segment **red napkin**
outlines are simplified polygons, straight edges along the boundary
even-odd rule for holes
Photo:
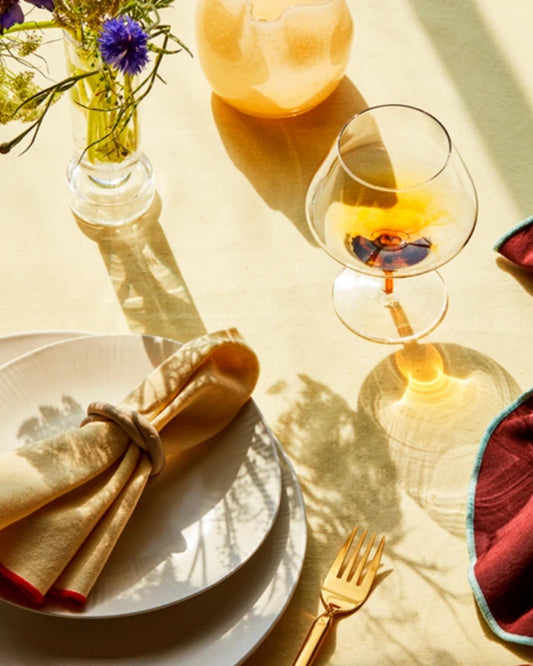
[[[494,247],[495,250],[515,264],[533,272],[533,215],[517,225],[501,238]]]
[[[473,473],[469,495],[467,522],[467,532],[470,560],[469,579],[479,607],[485,619],[496,634],[507,641],[533,646],[533,389],[518,399],[493,421],[483,439]]]

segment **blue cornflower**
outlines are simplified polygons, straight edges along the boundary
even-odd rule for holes
[[[107,19],[104,23],[98,41],[102,57],[105,63],[114,67],[124,73],[134,75],[139,73],[149,61],[147,43],[149,36],[138,22],[128,17]]]

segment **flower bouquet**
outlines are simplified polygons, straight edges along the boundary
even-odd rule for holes
[[[150,206],[154,193],[151,164],[139,149],[138,107],[160,77],[159,70],[163,56],[189,50],[161,19],[161,11],[172,4],[174,0],[27,0],[24,13],[20,0],[0,0],[0,124],[17,121],[25,123],[24,129],[10,140],[0,144],[0,153],[7,153],[23,141],[27,142],[26,150],[32,145],[44,119],[51,107],[64,92],[69,91],[74,111],[74,134],[76,153],[67,170],[73,212],[86,221],[102,224],[122,224],[138,217]],[[42,78],[48,85],[39,86],[37,80],[42,68],[43,58],[39,51],[45,35],[52,28],[60,29],[64,37],[68,76],[49,85],[46,72]],[[32,19],[36,7],[45,20]]]

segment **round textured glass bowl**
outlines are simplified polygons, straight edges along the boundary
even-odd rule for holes
[[[226,102],[240,111],[254,116],[276,118],[292,116],[308,111],[324,100],[334,91],[344,74],[350,55],[353,32],[353,21],[345,0],[198,0],[196,15],[197,52],[202,69],[214,92]]]

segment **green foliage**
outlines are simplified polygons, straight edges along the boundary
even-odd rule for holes
[[[80,41],[84,40],[85,33],[90,32],[97,33],[105,20],[117,15],[121,7],[125,3],[120,0],[74,0],[70,1],[62,0],[54,0],[54,20],[58,26],[66,30],[72,34],[74,38]]]
[[[164,56],[189,50],[161,19],[161,12],[173,4],[174,0],[55,0],[52,20],[38,22],[27,19],[0,34],[0,124],[18,121],[29,123],[27,127],[10,141],[0,144],[0,153],[8,153],[24,139],[29,139],[25,151],[33,144],[46,114],[58,98],[66,91],[70,91],[73,99],[86,113],[88,125],[86,150],[92,159],[122,160],[135,148],[136,138],[128,126],[139,104],[149,93],[157,79],[161,80],[158,72]],[[133,82],[128,75],[121,75],[113,68],[103,62],[98,49],[98,37],[105,20],[125,15],[139,23],[148,37],[148,49],[153,54],[149,66]],[[69,76],[56,83],[42,87],[36,83],[37,74],[44,74],[45,81],[49,76],[43,69],[46,63],[39,53],[45,29],[62,28],[76,46],[78,58],[71,59]]]

